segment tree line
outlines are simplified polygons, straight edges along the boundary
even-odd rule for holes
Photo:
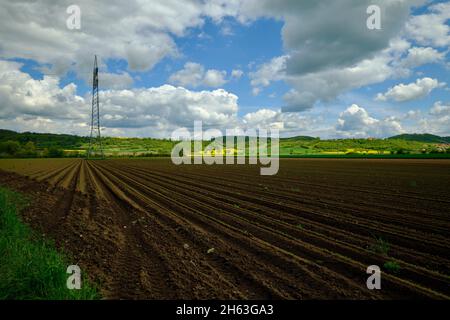
[[[0,142],[0,158],[25,158],[44,157],[55,158],[64,157],[64,150],[55,146],[48,147],[50,148],[37,149],[33,141],[29,141],[23,144],[19,143],[18,141],[8,140],[9,141]]]

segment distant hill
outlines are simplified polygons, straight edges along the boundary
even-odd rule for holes
[[[293,136],[295,137],[282,138],[279,140],[288,141],[294,140],[303,141],[308,141],[319,140],[321,139],[317,137],[305,136]]]
[[[435,135],[424,133],[426,134],[404,134],[393,136],[387,139],[395,139],[409,141],[414,141],[428,143],[450,143],[450,137],[443,137]]]
[[[30,141],[34,142],[39,147],[48,147],[54,145],[58,145],[62,147],[73,147],[82,145],[89,142],[89,137],[84,137],[75,135],[65,134],[38,133],[28,132],[19,133],[12,130],[0,129],[0,142],[11,140],[23,143]],[[450,137],[443,137],[427,133],[423,134],[402,134],[386,138],[391,139],[429,143],[450,143]],[[288,142],[299,141],[306,141],[310,142],[315,141],[320,141],[320,137],[302,136],[294,136],[292,137],[280,138],[280,140]],[[146,138],[125,138],[132,140],[141,140]],[[105,138],[114,140],[117,138]],[[157,139],[147,138],[153,140],[159,140]],[[357,139],[361,141],[365,139]]]

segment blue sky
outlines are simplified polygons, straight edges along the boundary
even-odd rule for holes
[[[81,29],[69,29],[67,25],[69,2],[56,3],[41,0],[25,8],[19,4],[2,2],[0,60],[0,109],[0,127],[19,131],[64,132],[85,135],[88,131],[90,100],[90,83],[93,55],[98,54],[100,61],[100,84],[103,133],[107,135],[168,137],[174,129],[190,126],[198,119],[211,128],[278,128],[284,136],[313,135],[325,138],[387,136],[407,132],[428,132],[450,136],[450,92],[449,31],[450,5],[445,1],[364,1],[342,0],[326,6],[305,1],[220,1],[151,1],[138,5],[133,0],[126,6],[119,1],[101,2],[93,5],[86,1],[75,3],[80,9]],[[373,2],[381,8],[381,30],[368,30],[365,25],[368,14],[364,11]],[[21,12],[21,17],[11,21],[14,12]]]

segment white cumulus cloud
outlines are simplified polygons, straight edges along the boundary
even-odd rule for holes
[[[189,87],[193,88],[201,86],[210,87],[219,87],[223,85],[227,82],[226,75],[227,75],[226,71],[222,71],[213,69],[206,70],[201,64],[192,62],[187,62],[182,69],[176,72],[169,77],[169,82],[173,84]]]
[[[185,36],[189,29],[202,26],[209,16],[216,23],[220,23],[225,16],[236,14],[238,3],[234,4],[229,1],[171,0],[153,0],[149,1],[131,0],[126,1],[116,0],[102,0],[92,1],[86,0],[68,1],[39,0],[35,1],[0,1],[0,58],[22,58],[34,60],[49,67],[48,72],[60,76],[69,71],[74,71],[82,75],[91,71],[93,54],[99,55],[101,67],[109,59],[124,59],[130,71],[147,71],[164,58],[179,55],[177,46],[173,38]],[[65,10],[71,5],[77,5],[81,12],[81,29],[73,30],[67,28],[66,21],[70,16]]]
[[[430,12],[422,15],[412,16],[407,23],[406,29],[409,36],[422,45],[430,45],[438,47],[448,47],[450,44],[450,26],[446,23],[450,18],[450,3],[439,3],[430,6],[429,9]]]
[[[432,115],[441,116],[450,116],[450,103],[445,105],[440,101],[436,101],[433,106],[430,110],[430,114]]]
[[[408,55],[401,62],[401,66],[408,68],[414,68],[423,65],[431,63],[438,63],[444,61],[446,53],[444,52],[440,52],[434,48],[428,47],[413,47],[408,50]]]
[[[251,80],[251,84],[254,89],[254,95],[258,94],[263,87],[269,86],[271,82],[280,80],[284,79],[285,75],[286,63],[288,56],[286,55],[273,58],[272,60],[259,66],[256,71],[250,73],[249,76]]]
[[[244,72],[242,70],[238,69],[233,69],[231,73],[231,77],[237,79],[241,78],[243,76]]]
[[[355,104],[353,104],[340,114],[336,127],[336,132],[345,137],[383,137],[395,135],[403,132],[403,128],[398,120],[392,117],[381,120],[371,117],[365,109]]]
[[[175,128],[186,126],[192,126],[195,120],[202,120],[206,126],[215,126],[221,128],[239,122],[237,117],[238,105],[238,96],[221,89],[210,91],[191,91],[185,88],[168,85],[158,87],[125,89],[110,89],[100,91],[101,123],[107,133],[131,135],[168,137]],[[0,60],[0,127],[16,130],[34,130],[40,132],[71,133],[87,135],[90,116],[90,93],[85,97],[77,96],[75,84],[71,83],[61,88],[59,78],[55,76],[45,76],[40,80],[34,79],[28,74],[20,70],[22,64],[14,62]]]
[[[394,100],[399,102],[408,101],[424,97],[428,95],[431,91],[437,88],[445,86],[445,83],[440,82],[436,79],[425,77],[427,78],[417,79],[415,83],[405,84],[399,84],[391,88],[384,94],[379,93],[375,99],[379,101]]]

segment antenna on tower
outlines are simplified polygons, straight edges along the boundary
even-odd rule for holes
[[[100,124],[99,96],[98,95],[98,75],[97,56],[95,55],[94,63],[93,76],[92,101],[91,126],[90,134],[89,147],[87,155],[87,158],[91,158],[96,157],[104,158],[104,155],[101,141]]]

